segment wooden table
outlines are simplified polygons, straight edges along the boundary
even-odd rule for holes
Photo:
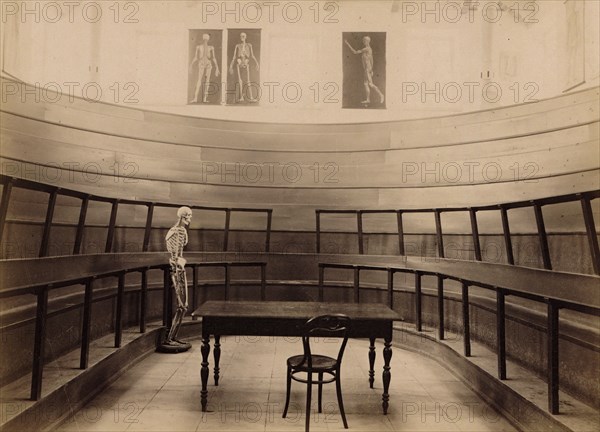
[[[207,407],[207,387],[209,372],[210,335],[214,335],[214,383],[218,387],[220,350],[220,336],[227,335],[252,336],[302,336],[304,325],[308,319],[320,315],[338,313],[348,315],[354,322],[348,337],[355,338],[368,338],[370,342],[368,357],[369,361],[369,384],[373,389],[374,375],[375,349],[375,338],[384,338],[383,356],[384,362],[382,378],[383,382],[383,390],[382,403],[383,413],[387,414],[389,404],[390,362],[392,355],[391,343],[393,322],[401,319],[397,313],[384,304],[366,303],[290,302],[268,301],[260,302],[238,301],[206,301],[191,315],[202,318],[201,406],[204,413]]]

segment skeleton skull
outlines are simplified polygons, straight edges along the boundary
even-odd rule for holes
[[[190,224],[192,216],[192,210],[188,207],[184,206],[179,208],[177,212],[177,216],[181,219],[186,226]]]

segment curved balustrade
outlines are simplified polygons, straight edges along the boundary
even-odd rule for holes
[[[430,253],[419,249],[433,247],[438,257],[464,258],[465,254],[480,262],[490,244],[499,255],[493,261],[598,274],[600,268],[596,221],[592,210],[600,196],[600,190],[588,190],[579,193],[486,205],[420,208],[348,210],[316,208],[316,230],[296,231],[290,228],[302,229],[309,211],[315,217],[315,206],[300,204],[283,211],[281,205],[274,208],[212,207],[187,204],[200,212],[192,222],[189,250],[212,251],[225,250],[247,251],[320,252],[379,254],[419,255]],[[176,203],[107,197],[7,176],[0,175],[0,182],[3,186],[0,207],[0,234],[4,247],[3,254],[8,257],[24,257],[106,252],[157,251],[155,244],[160,238],[160,231],[171,226],[173,215],[165,210],[178,207]],[[573,239],[569,246],[584,254],[585,260],[573,263],[558,250],[554,238],[563,232]],[[323,228],[330,217],[336,217],[336,225],[332,231]],[[324,245],[322,237],[327,234],[343,236]],[[449,248],[456,243],[463,253],[453,256]],[[444,238],[449,235],[461,236],[457,243]],[[367,252],[366,244],[371,235],[374,241]],[[415,235],[428,245],[414,243]],[[336,201],[343,205],[343,196],[337,195]],[[348,225],[348,217],[355,219],[354,226]],[[274,221],[279,223],[279,230],[273,231]],[[585,255],[586,241],[590,253]],[[288,193],[293,198],[298,198],[297,194]],[[560,206],[571,205],[566,209]]]
[[[594,272],[600,275],[600,252],[592,208],[591,201],[600,197],[600,190],[590,191],[527,201],[523,201],[486,206],[433,208],[425,209],[371,210],[335,210],[319,209],[315,210],[316,218],[316,252],[321,253],[321,236],[325,231],[321,230],[322,216],[336,214],[356,215],[356,222],[359,254],[364,254],[364,237],[367,233],[363,232],[363,216],[371,214],[392,214],[397,217],[398,255],[406,255],[403,219],[403,214],[433,214],[435,219],[435,228],[438,257],[444,258],[445,253],[441,217],[442,213],[449,213],[464,212],[469,215],[471,232],[473,243],[475,260],[482,261],[482,254],[477,217],[477,212],[492,211],[499,211],[501,216],[503,234],[508,264],[515,265],[508,213],[512,209],[527,208],[532,209],[535,216],[537,231],[544,268],[551,271],[552,265],[548,243],[548,239],[542,210],[543,206],[562,203],[579,202],[581,206],[582,216],[585,223],[586,231]]]
[[[151,232],[153,228],[153,216],[156,208],[177,208],[184,204],[152,202],[105,197],[12,177],[0,174],[0,182],[3,186],[2,196],[0,206],[0,242],[7,219],[7,214],[13,188],[19,188],[48,193],[48,201],[40,248],[39,257],[48,256],[49,242],[55,208],[58,196],[67,196],[77,198],[81,200],[79,216],[72,254],[76,255],[81,253],[81,246],[85,227],[88,208],[91,202],[102,202],[111,204],[110,216],[104,252],[108,253],[113,252],[113,245],[115,234],[117,216],[119,205],[145,206],[147,210],[142,251],[148,251]],[[223,251],[229,250],[229,238],[231,218],[232,213],[257,213],[266,215],[265,244],[265,251],[269,251],[270,243],[272,216],[272,209],[260,208],[228,208],[200,206],[188,204],[191,209],[221,212],[225,214],[225,224],[223,230]]]
[[[437,301],[438,335],[439,340],[445,339],[444,316],[444,279],[451,279],[460,282],[462,286],[462,312],[464,353],[467,357],[471,355],[470,341],[469,286],[477,286],[496,292],[496,324],[498,375],[499,380],[507,380],[506,362],[505,297],[511,295],[535,301],[547,305],[547,353],[548,411],[556,415],[559,411],[559,312],[561,308],[573,310],[600,317],[600,298],[595,294],[598,289],[600,278],[580,275],[569,275],[553,272],[545,272],[522,269],[499,269],[497,265],[451,261],[443,261],[432,263],[408,259],[400,266],[395,259],[379,259],[365,260],[361,263],[319,263],[319,300],[323,301],[325,281],[325,268],[353,269],[353,296],[356,303],[360,302],[360,270],[371,270],[387,272],[387,281],[388,305],[393,308],[394,281],[393,276],[397,271],[415,274],[415,325],[417,331],[422,332],[421,276],[428,275],[437,277]]]
[[[88,369],[93,303],[116,297],[115,339],[114,346],[119,349],[122,340],[125,285],[125,275],[133,273],[141,273],[139,309],[139,331],[143,334],[146,330],[148,283],[147,272],[154,269],[163,270],[163,287],[162,322],[164,327],[172,322],[173,310],[167,305],[173,305],[170,272],[170,265],[153,256],[145,258],[146,264],[132,266],[130,262],[111,260],[94,264],[95,270],[74,276],[72,268],[63,268],[58,271],[64,274],[55,279],[47,273],[35,272],[32,279],[21,272],[10,271],[10,275],[3,274],[3,284],[0,290],[0,300],[32,293],[37,298],[35,323],[31,391],[31,400],[37,400],[41,397],[47,323],[49,314],[48,301],[50,291],[64,287],[80,284],[84,285],[83,318],[80,354],[80,369]],[[191,304],[192,310],[198,307],[197,289],[199,285],[198,269],[202,267],[223,267],[225,271],[224,285],[224,299],[228,300],[228,294],[232,285],[229,271],[233,267],[260,267],[260,299],[265,300],[266,280],[266,262],[256,261],[207,261],[190,259],[185,266],[193,271],[191,290]],[[100,279],[117,277],[117,294],[94,298],[94,282]],[[71,310],[72,306],[51,312],[55,315]],[[25,284],[19,285],[23,280],[11,280],[11,276],[29,279]],[[112,270],[106,270],[107,264]],[[71,277],[64,276],[71,272]]]
[[[360,292],[377,290],[391,307],[406,309],[407,304],[394,304],[394,296],[413,291],[395,286],[393,276],[397,273],[414,274],[414,296],[415,324],[418,331],[423,330],[421,278],[425,276],[437,277],[437,322],[439,339],[444,339],[444,296],[450,293],[444,291],[444,279],[458,281],[462,287],[461,293],[464,345],[465,355],[470,355],[470,334],[468,305],[476,305],[479,300],[469,299],[469,287],[481,287],[495,293],[498,369],[501,380],[506,377],[505,314],[505,297],[510,296],[531,300],[547,306],[550,339],[548,343],[550,366],[550,412],[556,412],[558,384],[558,312],[560,308],[573,310],[594,316],[600,316],[600,300],[596,294],[600,277],[558,272],[488,263],[441,259],[431,261],[408,257],[345,255],[327,255],[258,253],[247,255],[231,253],[191,253],[187,255],[188,265],[193,273],[191,280],[191,307],[195,307],[207,295],[198,296],[198,289],[203,283],[198,275],[201,268],[218,266],[225,269],[222,287],[216,294],[227,299],[231,286],[238,285],[240,281],[231,282],[229,269],[236,267],[260,268],[260,277],[253,276],[252,285],[259,285],[259,291],[253,289],[254,298],[268,300],[282,295],[280,286],[286,286],[286,296],[303,285],[311,288],[303,295],[309,299],[324,301],[325,288],[348,287],[345,284],[326,282],[325,270],[331,268],[352,269],[351,299],[356,302],[365,301]],[[89,352],[90,330],[92,303],[115,298],[115,346],[119,347],[122,330],[125,274],[140,273],[139,298],[135,300],[139,313],[138,324],[141,332],[145,329],[149,285],[148,272],[155,270],[163,272],[162,282],[154,289],[162,292],[162,323],[170,323],[172,302],[166,253],[136,253],[131,254],[112,254],[4,261],[0,262],[1,287],[0,298],[5,299],[26,294],[37,295],[37,308],[35,326],[32,389],[32,398],[40,397],[46,322],[48,315],[48,293],[57,288],[80,284],[85,286],[83,303],[52,312],[53,316],[73,307],[81,307],[83,311],[82,341],[80,347],[80,368],[86,368]],[[117,293],[93,297],[96,282],[104,278],[117,278]],[[378,279],[369,274],[370,283],[361,281],[361,271],[387,272],[387,286],[371,282]]]

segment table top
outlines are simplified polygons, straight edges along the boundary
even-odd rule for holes
[[[399,314],[384,304],[376,303],[346,303],[324,302],[293,302],[271,301],[206,301],[191,316],[209,317],[269,318],[309,319],[315,316],[329,314],[344,314],[355,320],[366,320],[397,321],[402,320]]]

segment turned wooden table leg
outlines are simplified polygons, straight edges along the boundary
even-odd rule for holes
[[[210,349],[210,337],[208,334],[204,334],[202,339],[201,354],[202,354],[201,373],[201,402],[202,412],[206,412],[207,404],[207,387],[209,372],[209,363],[208,361]]]
[[[384,363],[382,378],[383,382],[383,392],[382,401],[383,413],[386,414],[389,406],[389,387],[391,378],[390,367],[390,363],[392,355],[391,342],[391,338],[385,338],[383,353]]]
[[[373,388],[374,382],[374,367],[376,355],[375,346],[375,338],[369,338],[370,342],[369,349],[369,355],[368,353],[369,361],[369,384],[370,388]]]
[[[216,335],[214,337],[214,348],[213,352],[214,358],[214,382],[215,386],[218,386],[219,377],[220,371],[219,364],[220,360],[221,352],[220,336]]]

